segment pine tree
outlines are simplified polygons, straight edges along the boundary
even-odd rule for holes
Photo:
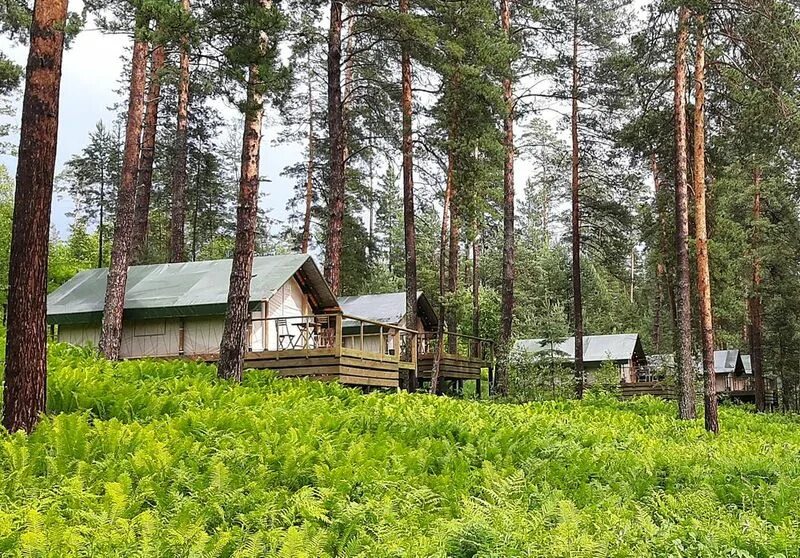
[[[131,259],[134,226],[137,170],[139,158],[139,141],[143,125],[144,97],[146,78],[146,61],[148,45],[146,37],[149,19],[141,12],[136,18],[129,90],[128,109],[121,178],[118,190],[111,262],[109,267],[100,340],[100,350],[107,359],[114,360],[119,359],[122,336],[123,315],[128,269]]]
[[[137,263],[143,259],[147,248],[149,216],[152,185],[153,168],[155,157],[158,112],[161,93],[162,72],[166,61],[166,50],[164,45],[156,43],[152,51],[149,82],[147,94],[143,130],[136,196],[134,233],[132,262]]]
[[[31,432],[45,410],[47,368],[46,287],[49,231],[59,117],[59,98],[67,5],[66,0],[37,0],[34,5],[30,30],[30,44],[23,101],[10,259],[3,410],[3,424],[7,430]]]
[[[75,203],[76,207],[72,215],[76,219],[97,224],[99,241],[96,259],[97,267],[104,267],[106,260],[106,252],[105,241],[116,211],[116,194],[121,172],[122,150],[116,133],[108,130],[102,122],[98,122],[89,137],[89,144],[78,154],[68,160],[62,173],[58,177],[58,188],[67,193]]]
[[[717,433],[719,429],[717,407],[716,382],[714,366],[714,349],[712,309],[706,216],[705,130],[705,15],[697,15],[696,23],[695,71],[694,75],[695,85],[693,170],[695,210],[695,224],[697,276],[701,336],[702,342],[702,357],[704,376],[704,414],[706,430]]]
[[[694,375],[694,364],[692,350],[691,306],[688,244],[689,231],[688,220],[687,147],[687,132],[685,102],[686,80],[686,54],[688,39],[689,9],[683,4],[679,9],[675,65],[674,91],[676,170],[675,197],[676,232],[675,236],[677,259],[677,329],[678,401],[679,415],[681,419],[692,419],[696,418]]]
[[[173,170],[171,194],[170,238],[170,262],[180,262],[185,261],[185,234],[187,175],[188,130],[189,110],[189,35],[183,35],[180,42],[180,73],[178,91],[177,122],[175,136],[175,160]],[[188,14],[190,8],[189,0],[182,0],[181,5]]]
[[[264,105],[267,96],[281,78],[275,68],[277,53],[278,36],[283,24],[283,16],[273,5],[271,0],[260,0],[243,6],[243,13],[220,13],[225,29],[230,22],[245,21],[244,36],[227,37],[234,45],[250,47],[230,52],[229,63],[234,73],[240,64],[247,64],[246,99],[243,107],[244,117],[244,127],[237,213],[236,239],[234,249],[226,314],[218,366],[218,377],[241,382],[243,371],[250,297],[250,286],[257,228],[260,154]]]

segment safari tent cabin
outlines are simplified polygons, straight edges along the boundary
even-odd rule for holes
[[[422,292],[418,293],[417,304],[418,315],[416,324],[408,324],[406,320],[406,296],[404,292],[394,293],[339,297],[339,303],[345,315],[362,317],[360,324],[345,319],[344,326],[344,346],[358,349],[363,346],[373,350],[381,346],[392,355],[399,350],[400,354],[415,353],[415,367],[419,379],[422,383],[430,381],[437,344],[438,317],[428,297]],[[442,379],[460,387],[463,380],[480,380],[482,368],[491,368],[493,355],[491,341],[455,333],[445,332],[444,350],[440,367]],[[413,329],[417,333],[415,346],[411,347],[395,341],[394,337],[382,335],[380,326],[370,326],[369,321],[395,325],[401,328]],[[404,331],[399,328],[399,335]]]
[[[251,283],[246,366],[252,368],[271,368],[286,376],[311,376],[327,380],[337,380],[350,385],[398,387],[399,360],[378,352],[353,355],[342,344],[342,323],[344,319],[337,301],[312,257],[298,254],[254,258]],[[217,359],[223,331],[231,269],[231,259],[210,261],[137,266],[129,267],[123,322],[121,357],[131,359],[147,357],[169,358],[184,357],[212,362]],[[48,296],[48,322],[57,325],[58,340],[78,345],[98,345],[107,275],[107,269],[94,269],[81,272]]]
[[[716,390],[718,394],[744,389],[746,381],[744,361],[738,349],[728,349],[714,351],[714,366],[716,382]],[[702,373],[703,368],[701,360],[697,364],[698,371]]]
[[[584,336],[583,349],[583,360],[588,383],[593,383],[593,372],[599,369],[607,362],[614,364],[618,370],[621,384],[632,383],[638,381],[638,371],[648,363],[638,333],[624,334],[598,335]],[[528,339],[518,340],[513,348],[515,352],[526,354],[534,358],[556,358],[572,364],[575,359],[575,338],[571,337],[559,342],[553,342],[543,339]]]
[[[363,345],[366,348],[376,349],[381,346],[380,329],[379,324],[389,324],[423,332],[435,331],[437,326],[437,317],[432,305],[424,293],[420,292],[417,296],[418,315],[416,324],[406,324],[406,295],[403,291],[398,293],[372,294],[339,297],[339,306],[346,315],[359,317],[376,323],[372,324],[365,322],[357,323],[353,320],[346,320],[343,325],[343,339],[346,347],[359,348]],[[382,341],[384,345],[388,345],[388,350],[394,352],[397,347],[393,338]]]
[[[736,373],[723,373],[722,375],[724,382],[719,379],[721,375],[717,368],[717,356],[715,351],[715,368],[717,383],[717,393],[722,397],[744,403],[755,403],[755,384],[750,355],[740,355],[741,365],[741,370]],[[765,401],[768,406],[773,406],[777,404],[777,383],[774,378],[764,377],[765,391]]]

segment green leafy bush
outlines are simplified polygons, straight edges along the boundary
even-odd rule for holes
[[[183,362],[104,362],[89,351],[57,347],[52,351],[48,416],[31,436],[0,434],[0,556],[288,556],[437,557],[574,556],[653,557],[797,556],[800,545],[800,437],[796,417],[752,415],[734,407],[721,409],[722,435],[706,435],[700,422],[677,422],[673,405],[649,398],[624,403],[591,395],[584,401],[553,401],[514,405],[398,393],[364,395],[337,385],[303,380],[280,380],[268,372],[249,372],[240,387],[215,380],[213,367]]]

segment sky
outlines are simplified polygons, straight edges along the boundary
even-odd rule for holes
[[[57,152],[56,175],[62,170],[66,161],[86,147],[90,133],[101,120],[110,125],[114,118],[113,105],[123,101],[114,90],[119,89],[119,79],[126,48],[131,39],[124,35],[105,35],[97,31],[88,30],[80,33],[64,55],[61,84],[59,130]],[[262,144],[261,173],[267,180],[262,189],[261,206],[269,207],[271,218],[282,219],[286,216],[285,205],[291,194],[291,183],[279,175],[283,168],[303,156],[302,145],[287,143],[276,144],[277,132],[269,123],[277,120],[277,115],[268,112],[265,122],[265,135]],[[68,214],[73,207],[72,200],[56,192],[53,202],[52,223],[62,237],[67,235],[70,222]],[[6,39],[0,39],[0,50],[24,67],[28,52],[27,46],[15,44]],[[3,123],[12,123],[13,131],[7,141],[12,145],[17,145],[22,96],[21,89],[12,104],[16,110],[13,116],[0,118]],[[16,157],[4,153],[0,158],[0,163],[7,167],[10,176],[16,176]],[[227,120],[237,118],[239,113],[235,107],[224,105],[222,111]],[[165,122],[160,125],[171,125]]]
[[[90,133],[101,120],[110,126],[114,118],[113,105],[127,101],[118,95],[120,74],[126,50],[131,40],[129,36],[104,34],[99,31],[90,29],[82,32],[76,37],[64,55],[60,100],[60,116],[57,152],[56,175],[63,169],[66,161],[86,147]],[[260,205],[268,210],[272,219],[284,220],[286,216],[286,202],[291,196],[292,183],[280,175],[282,169],[304,157],[304,146],[298,143],[277,142],[277,129],[274,123],[278,121],[278,115],[268,109],[266,116],[261,152],[261,173],[263,178]],[[56,192],[53,201],[52,224],[63,239],[68,233],[70,218],[68,214],[74,207],[71,199],[62,193]],[[24,67],[28,51],[27,46],[15,44],[7,39],[0,38],[0,51]],[[12,146],[18,144],[18,133],[22,96],[21,90],[14,100],[15,115],[8,117],[0,117],[0,122],[13,124],[13,132],[7,140]],[[518,158],[515,165],[518,199],[523,193],[525,181],[532,171],[531,163]],[[0,163],[6,166],[11,177],[15,176],[16,159],[13,155],[0,155]],[[229,105],[222,105],[223,118],[232,122],[241,117],[237,109]],[[175,123],[159,122],[163,126]]]

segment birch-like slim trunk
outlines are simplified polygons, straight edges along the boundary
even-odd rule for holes
[[[515,227],[514,143],[514,102],[511,75],[512,71],[510,60],[506,70],[510,75],[505,76],[502,83],[505,112],[503,124],[504,167],[503,182],[503,243],[501,289],[501,306],[500,333],[498,346],[499,352],[495,380],[497,392],[502,395],[506,395],[508,391],[508,357],[512,336],[514,305]],[[511,17],[510,8],[511,0],[500,0],[500,15],[501,25],[507,38],[511,36]]]
[[[431,377],[430,394],[441,394],[440,378],[441,362],[444,353],[445,311],[446,277],[445,272],[447,260],[446,253],[446,247],[448,243],[448,234],[450,230],[450,207],[452,203],[452,197],[454,177],[454,158],[452,149],[448,149],[448,161],[445,192],[444,194],[439,256],[439,300],[436,345],[436,351],[432,368]]]
[[[763,370],[763,313],[761,295],[762,274],[761,269],[761,259],[759,254],[761,239],[760,231],[761,207],[761,185],[763,178],[761,168],[756,168],[753,173],[754,200],[753,207],[753,228],[751,240],[752,262],[752,279],[751,290],[748,300],[749,330],[749,342],[754,385],[756,409],[761,412],[766,411],[765,390],[765,384]]]
[[[308,65],[307,88],[308,101],[307,105],[308,111],[307,165],[306,174],[305,205],[303,228],[301,240],[301,252],[305,254],[308,252],[311,236],[311,216],[313,205],[313,187],[314,165],[315,149],[314,126],[313,99],[312,77],[313,77],[311,66],[312,62],[310,52],[309,53],[307,61]]]
[[[584,386],[583,338],[584,334],[582,304],[581,263],[580,190],[580,160],[578,126],[578,105],[579,83],[578,54],[578,15],[579,5],[577,0],[574,5],[573,26],[572,88],[571,95],[572,104],[571,113],[571,135],[572,147],[571,162],[572,176],[571,185],[572,247],[572,269],[573,311],[575,338],[574,352],[575,356],[574,372],[575,394],[578,399],[583,398]]]
[[[402,162],[404,241],[405,257],[406,327],[416,329],[417,319],[417,274],[414,185],[413,176],[413,149],[412,126],[413,107],[412,86],[412,68],[408,40],[404,39],[401,44],[401,74],[402,90],[401,101],[402,123]],[[416,371],[409,371],[408,391],[416,391],[418,386]],[[401,14],[409,14],[409,0],[399,0],[399,10]]]

